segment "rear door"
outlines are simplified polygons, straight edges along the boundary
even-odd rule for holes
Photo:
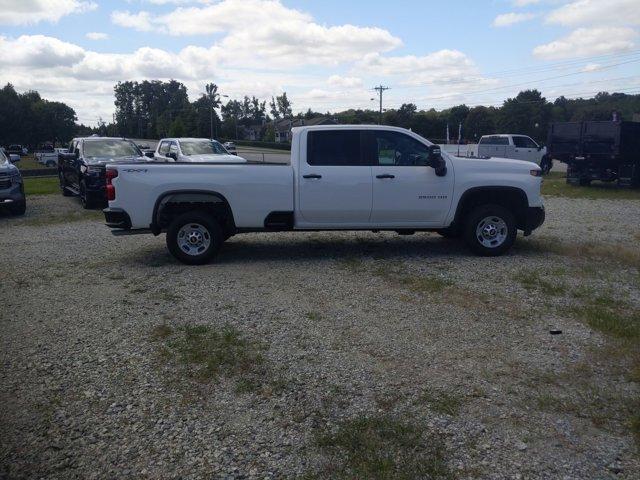
[[[382,130],[372,130],[367,132],[366,151],[372,165],[373,197],[371,223],[378,226],[435,226],[442,225],[450,207],[454,176],[451,167],[445,177],[438,177],[433,168],[426,165],[429,153],[427,145],[402,132]]]
[[[313,130],[306,133],[306,149],[301,147],[301,152],[306,152],[306,158],[300,158],[299,163],[297,185],[298,207],[301,217],[297,223],[302,227],[309,227],[315,225],[326,227],[333,225],[339,227],[347,224],[354,227],[369,225],[372,202],[372,190],[371,167],[365,163],[362,148],[362,132],[357,129],[338,129],[334,130]]]
[[[483,157],[499,157],[503,158],[507,157],[507,150],[509,147],[509,141],[508,137],[498,136],[486,136],[481,139],[478,148],[478,156]]]

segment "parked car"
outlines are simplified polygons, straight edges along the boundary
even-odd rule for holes
[[[155,160],[167,162],[207,163],[211,162],[216,163],[232,163],[247,162],[241,157],[231,155],[219,141],[201,138],[166,138],[159,141],[154,156]]]
[[[611,182],[616,180],[620,186],[629,187],[640,187],[640,122],[589,121],[587,122],[571,122],[555,123],[550,126],[548,141],[549,152],[553,159],[557,159],[567,164],[567,183],[585,186],[596,180]]]
[[[9,212],[15,215],[23,215],[26,210],[26,199],[24,191],[24,186],[21,174],[19,170],[1,150],[0,153],[0,208],[9,210]]]
[[[142,168],[124,164],[107,165],[107,193],[109,208],[104,210],[107,225],[115,229],[114,234],[151,233],[156,235],[166,231],[167,248],[179,260],[188,264],[204,264],[216,254],[225,240],[238,233],[264,231],[371,230],[390,230],[404,235],[422,231],[435,231],[446,237],[463,237],[471,250],[480,255],[493,256],[505,253],[514,243],[518,229],[528,235],[543,223],[545,215],[541,193],[541,169],[532,163],[506,159],[462,158],[447,154],[414,132],[395,127],[342,125],[294,127],[290,165],[264,164],[200,164],[173,166],[162,163],[151,163]]]
[[[105,186],[105,166],[109,164],[126,163],[130,164],[144,162],[146,158],[134,143],[123,138],[93,137],[73,139],[69,146],[69,153],[59,155],[58,170],[61,191],[64,196],[78,195],[84,208],[92,208],[106,203]]]
[[[226,150],[231,154],[233,155],[237,155],[237,150],[236,146],[234,142],[225,142],[223,145]]]
[[[537,144],[534,140],[529,137],[524,135],[508,134],[501,134],[499,135],[488,135],[481,137],[478,146],[478,151],[477,156],[483,158],[494,157],[515,159],[527,161],[535,163],[541,167],[543,174],[547,174],[553,166],[551,158],[547,153],[546,148]]]
[[[20,156],[24,156],[28,154],[28,149],[18,144],[13,144],[8,146],[5,150],[7,154],[15,154]]]

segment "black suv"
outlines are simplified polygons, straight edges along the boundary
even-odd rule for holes
[[[100,137],[74,138],[69,145],[69,153],[59,155],[58,170],[61,191],[64,196],[79,195],[83,207],[87,209],[106,205],[106,181],[105,177],[106,165],[121,162],[143,162],[147,160],[136,144],[129,140],[121,138]]]
[[[10,161],[0,148],[0,208],[6,208],[11,213],[15,215],[21,215],[25,213],[26,207],[26,200],[24,190],[24,186],[20,171]]]

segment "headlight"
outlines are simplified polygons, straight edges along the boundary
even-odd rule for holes
[[[530,175],[537,177],[541,177],[542,176],[542,172],[541,169],[534,169],[530,170]]]

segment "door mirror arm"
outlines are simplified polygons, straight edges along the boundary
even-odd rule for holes
[[[429,166],[435,170],[436,175],[441,177],[446,176],[447,172],[447,168],[446,163],[444,159],[441,154],[441,148],[436,145],[430,145],[429,150],[427,164]]]

